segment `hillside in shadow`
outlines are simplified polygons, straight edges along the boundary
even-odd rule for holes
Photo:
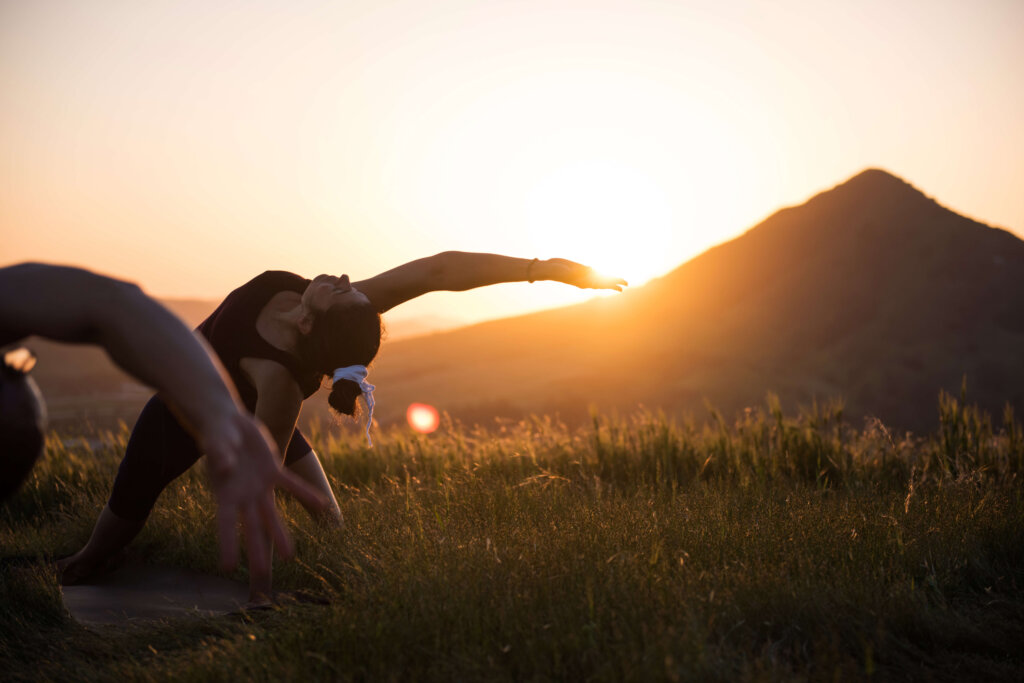
[[[955,214],[890,173],[872,168],[796,207],[782,209],[738,238],[707,251],[662,278],[620,295],[566,308],[482,324],[447,333],[385,345],[374,371],[380,418],[396,420],[410,401],[430,402],[465,420],[486,420],[490,415],[555,410],[572,419],[585,413],[587,405],[628,410],[638,403],[671,411],[702,412],[705,398],[728,416],[776,392],[787,406],[842,396],[852,419],[875,415],[889,425],[921,432],[937,425],[936,393],[941,389],[957,392],[966,374],[970,399],[997,415],[1008,401],[1021,415],[1024,399],[1024,242],[1013,235]]]

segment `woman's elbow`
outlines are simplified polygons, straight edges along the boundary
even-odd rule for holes
[[[100,280],[95,285],[96,299],[105,313],[115,313],[125,310],[130,310],[152,306],[154,302],[144,293],[140,286],[134,283],[100,276]]]
[[[100,336],[119,332],[126,325],[140,325],[155,324],[159,318],[171,315],[163,306],[152,299],[135,283],[98,276],[97,280],[91,284],[92,301],[90,320],[95,328],[94,333]]]

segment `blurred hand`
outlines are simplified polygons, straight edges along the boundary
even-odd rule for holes
[[[581,288],[594,289],[610,289],[621,292],[623,287],[629,285],[624,279],[604,275],[591,268],[569,260],[558,258],[555,258],[540,262],[538,271],[545,276],[536,279],[553,280]]]
[[[281,557],[290,557],[294,551],[291,539],[284,527],[275,505],[274,488],[280,487],[292,493],[305,505],[325,510],[328,503],[312,486],[282,467],[281,460],[270,434],[255,418],[235,412],[220,420],[215,427],[206,429],[200,444],[207,457],[208,475],[218,504],[217,521],[221,552],[221,566],[228,570],[236,568],[238,551],[237,522],[241,518],[246,539],[250,573],[264,575],[270,572],[270,555],[266,549],[267,538],[272,539]]]

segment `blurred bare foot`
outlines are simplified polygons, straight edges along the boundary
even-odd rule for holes
[[[82,557],[82,553],[78,553],[58,560],[56,564],[58,572],[59,581],[61,585],[75,585],[87,582],[90,579],[101,573],[95,562],[91,562]]]

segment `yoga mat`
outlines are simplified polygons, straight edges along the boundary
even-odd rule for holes
[[[160,566],[138,565],[123,567],[87,585],[62,586],[63,602],[74,619],[86,625],[127,624],[140,621],[215,616],[237,611],[248,601],[248,587],[239,582],[189,569]]]

